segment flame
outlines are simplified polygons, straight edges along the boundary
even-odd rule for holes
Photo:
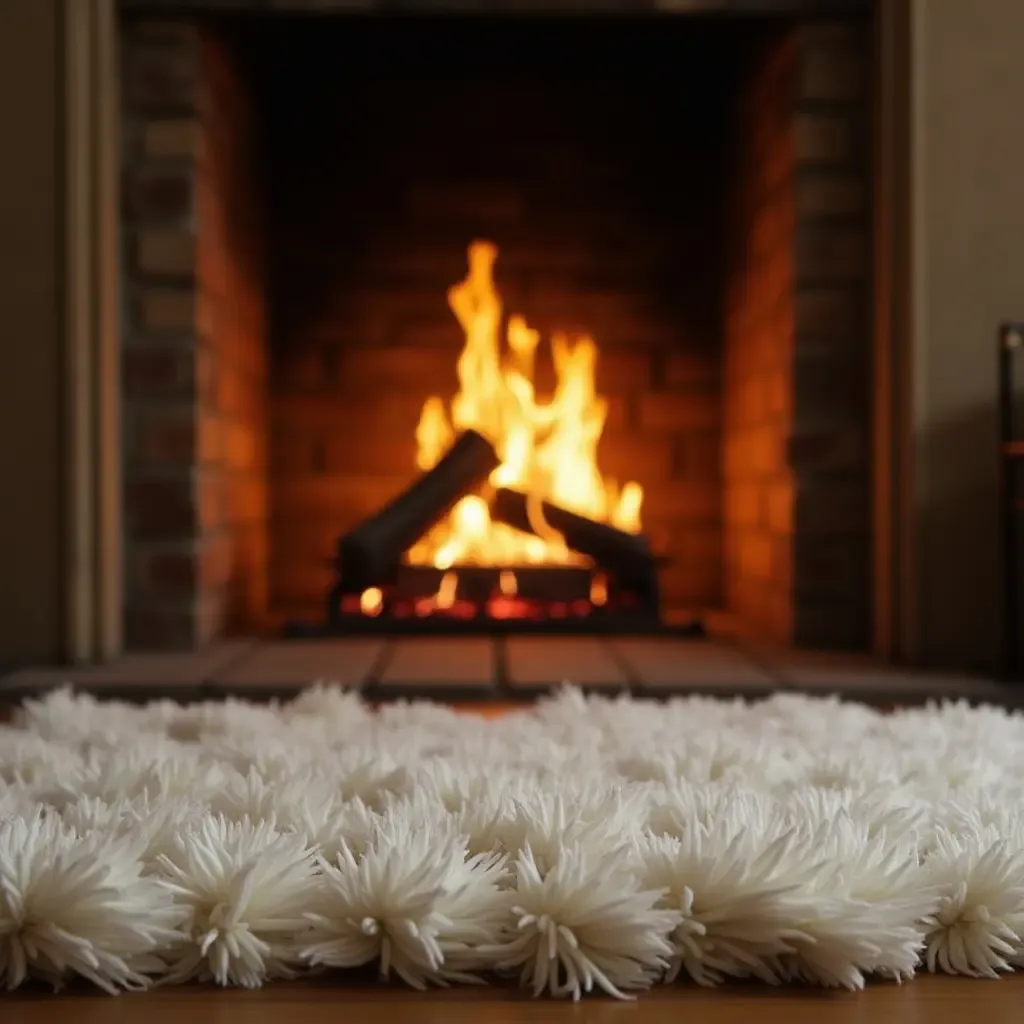
[[[376,616],[383,610],[383,592],[378,588],[369,588],[360,594],[360,608],[363,614],[370,616]]]
[[[502,595],[507,598],[512,598],[516,596],[518,591],[518,584],[515,574],[508,570],[500,572],[499,579],[499,590]]]
[[[592,604],[597,607],[603,606],[607,603],[608,597],[608,593],[607,582],[603,575],[598,575],[593,578],[591,582],[589,599]]]
[[[457,575],[453,572],[449,572],[442,577],[437,594],[435,599],[437,607],[441,609],[449,609],[454,605],[457,594],[458,582]]]
[[[549,402],[540,401],[535,393],[534,370],[540,335],[519,315],[509,317],[505,331],[506,347],[501,346],[502,305],[492,277],[498,250],[492,243],[477,242],[468,247],[468,276],[449,290],[448,301],[465,334],[465,344],[456,364],[460,388],[447,409],[440,396],[427,399],[416,430],[417,466],[425,472],[439,461],[458,431],[473,428],[493,442],[502,462],[490,477],[491,485],[513,487],[528,492],[531,523],[539,536],[524,534],[491,520],[486,502],[476,495],[463,498],[446,519],[409,552],[410,561],[446,569],[459,564],[563,564],[576,561],[559,534],[543,522],[541,500],[632,532],[639,532],[643,489],[633,481],[619,489],[614,481],[603,479],[597,464],[597,448],[607,416],[607,402],[596,394],[595,373],[598,350],[593,339],[555,334],[550,341],[557,386]]]

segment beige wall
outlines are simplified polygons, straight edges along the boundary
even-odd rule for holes
[[[60,239],[60,76],[57,71],[61,42],[57,0],[1,0],[0,5],[0,118],[6,141],[0,166],[0,537],[0,663],[54,657],[62,653],[64,633],[61,592],[62,516],[62,478],[61,325],[59,312],[63,272]]]
[[[913,144],[914,221],[912,226],[914,295],[914,449],[919,467],[914,489],[919,542],[915,555],[918,655],[925,663],[990,668],[999,646],[996,423],[995,328],[1001,317],[1024,317],[1024,185],[1024,72],[1020,60],[1024,35],[1024,4],[1019,0],[913,0],[913,105],[917,116]]]

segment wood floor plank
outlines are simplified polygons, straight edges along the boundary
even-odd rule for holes
[[[707,690],[714,691],[772,690],[778,685],[771,675],[737,650],[714,640],[661,638],[615,638],[610,641],[613,648],[628,666],[641,688],[662,691],[677,689],[681,691]]]
[[[377,638],[339,639],[326,640],[267,642],[256,645],[247,655],[228,666],[210,680],[215,690],[233,692],[284,689],[298,689],[318,682],[333,683],[346,687],[358,688],[364,685],[383,651],[385,642]]]
[[[688,984],[659,985],[625,1005],[596,995],[576,1004],[568,1000],[531,999],[528,990],[496,985],[417,992],[404,986],[345,982],[344,972],[334,972],[320,981],[277,982],[257,991],[225,990],[207,986],[171,986],[115,999],[75,988],[56,996],[39,988],[3,994],[3,1024],[45,1024],[55,1014],[79,1024],[174,1024],[187,1019],[190,1024],[225,1024],[236,1021],[248,1024],[278,1024],[284,1016],[302,1020],[303,1024],[386,1024],[398,1017],[417,1024],[539,1024],[675,1024],[682,1020],[690,1024],[860,1024],[874,1019],[884,1024],[921,1021],[930,1024],[1018,1024],[1024,991],[1024,973],[1010,974],[997,981],[922,974],[907,984],[879,981],[858,992],[823,990],[795,985],[770,989],[749,984],[706,988]]]
[[[240,639],[219,642],[193,651],[173,652],[129,653],[104,664],[80,667],[28,669],[5,678],[0,686],[0,692],[27,695],[67,684],[83,691],[104,695],[146,700],[164,697],[175,699],[194,699],[199,695],[205,682],[222,669],[244,655],[258,643],[254,640]]]
[[[510,686],[518,690],[541,690],[567,683],[596,688],[609,689],[627,688],[629,681],[627,675],[615,659],[606,642],[601,637],[542,637],[514,636],[507,639],[505,649],[507,679]]]
[[[495,694],[496,676],[496,661],[494,641],[483,637],[458,637],[454,638],[402,638],[393,640],[390,655],[382,669],[379,681],[380,691],[385,692],[399,689],[420,695],[473,692],[488,695]]]
[[[899,702],[950,699],[964,699],[1005,704],[1020,704],[1023,694],[1020,687],[1007,686],[990,678],[911,669],[882,663],[868,656],[854,654],[790,651],[765,655],[787,688],[820,695],[836,694],[848,699],[885,699]]]

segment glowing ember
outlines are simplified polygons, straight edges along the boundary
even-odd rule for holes
[[[592,581],[590,589],[590,601],[594,606],[599,607],[603,606],[607,603],[608,597],[608,593],[607,582],[603,576],[597,575]]]
[[[447,411],[441,397],[432,397],[425,403],[416,432],[418,467],[426,471],[435,466],[459,430],[473,428],[490,439],[503,462],[491,475],[490,484],[524,490],[536,500],[530,521],[539,536],[528,535],[491,521],[487,503],[476,495],[462,499],[447,518],[408,553],[411,562],[445,568],[455,565],[566,564],[576,561],[559,534],[549,528],[540,515],[540,502],[546,500],[584,516],[638,533],[643,493],[639,484],[630,482],[620,489],[614,481],[603,479],[595,456],[607,414],[607,404],[595,391],[596,344],[587,336],[573,341],[556,334],[551,343],[556,379],[556,391],[549,402],[538,402],[534,389],[534,362],[539,336],[520,316],[509,317],[506,330],[507,349],[501,346],[502,305],[492,277],[498,249],[490,243],[478,242],[469,247],[469,275],[449,291],[448,302],[465,333],[465,345],[456,365],[460,388]]]
[[[383,610],[383,594],[381,590],[377,588],[369,588],[360,595],[360,609],[363,614],[370,616],[376,616]]]
[[[499,589],[501,594],[505,597],[511,598],[516,596],[518,591],[518,585],[515,574],[511,571],[505,570],[500,573],[499,580]]]

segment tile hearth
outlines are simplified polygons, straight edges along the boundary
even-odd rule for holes
[[[515,703],[541,696],[568,680],[591,692],[656,697],[690,694],[727,698],[756,698],[779,692],[831,695],[878,704],[917,704],[928,700],[959,699],[1003,705],[1023,704],[1018,689],[981,678],[907,671],[856,657],[770,652],[726,640],[519,636],[506,638],[360,638],[319,641],[234,640],[221,642],[195,652],[126,655],[107,664],[73,669],[45,668],[20,670],[0,679],[0,704],[10,704],[66,684],[99,697],[129,700],[288,699],[318,680],[330,681],[362,692],[368,700],[431,699],[460,703]]]

